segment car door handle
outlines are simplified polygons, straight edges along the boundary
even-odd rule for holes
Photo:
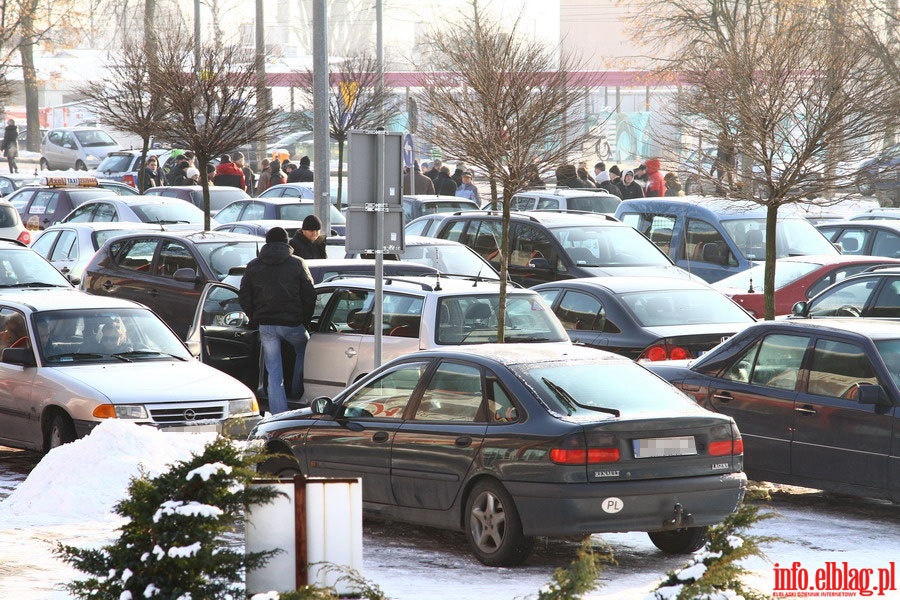
[[[379,431],[373,434],[372,439],[375,442],[384,442],[388,441],[389,437],[388,433],[384,431]]]
[[[152,297],[156,298],[159,294],[158,290],[152,288],[150,289],[149,289],[147,293]]]
[[[469,447],[472,443],[472,438],[467,436],[456,438],[455,443],[456,447],[464,448]]]
[[[713,395],[713,399],[717,400],[724,403],[730,402],[733,398],[730,392],[718,392]]]
[[[108,291],[114,287],[112,282],[108,280],[101,284],[103,288]]]
[[[242,338],[248,336],[250,332],[248,331],[239,331],[235,333],[235,338]]]
[[[804,414],[817,414],[817,410],[815,410],[812,406],[807,404],[799,407],[795,407],[795,411]]]
[[[349,358],[353,358],[352,357],[357,355],[358,353],[355,348],[351,347],[350,347],[345,351],[345,355]]]

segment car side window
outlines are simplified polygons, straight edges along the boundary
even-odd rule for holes
[[[646,223],[645,229],[641,230],[650,240],[666,254],[670,254],[671,248],[671,241],[673,237],[673,233],[677,220],[675,216],[669,215],[643,215]]]
[[[9,308],[3,308],[0,312],[0,350],[7,348],[30,348],[31,344],[26,323],[25,316],[17,310]]]
[[[489,375],[486,379],[487,403],[487,418],[490,423],[512,423],[518,421],[519,417],[519,411],[512,401],[510,396],[496,378]]]
[[[864,349],[854,344],[829,340],[818,340],[815,346],[810,367],[808,389],[809,393],[835,398],[856,399],[859,384],[878,384],[874,369]]]
[[[391,370],[360,388],[339,407],[335,418],[371,418],[400,420],[408,403],[420,380],[430,363],[424,362],[404,363]]]
[[[383,334],[395,337],[419,338],[423,301],[422,297],[416,297],[390,293],[384,295],[382,312]]]
[[[525,211],[533,209],[535,200],[531,197],[523,196],[514,196],[511,201],[510,211]]]
[[[447,362],[443,362],[435,371],[425,388],[415,414],[415,420],[466,422],[476,422],[483,401],[483,387],[480,369],[471,365]]]
[[[710,223],[696,219],[687,219],[684,255],[686,259],[690,260],[713,263],[718,265],[737,266],[737,261],[720,232]]]
[[[510,265],[517,265],[527,267],[532,259],[541,258],[548,260],[552,269],[555,262],[555,254],[549,235],[535,227],[529,225],[519,224],[510,245]],[[500,239],[499,232],[497,238]]]
[[[752,368],[750,383],[770,387],[789,390],[795,389],[798,375],[806,349],[809,344],[809,337],[780,334],[774,334],[765,337],[756,356],[756,361]]]
[[[155,272],[157,276],[171,278],[178,269],[185,268],[192,268],[197,273],[197,261],[185,245],[177,241],[165,240],[162,244],[157,261]]]
[[[566,330],[584,330],[603,331],[606,320],[605,308],[600,300],[589,294],[570,290],[565,293],[556,311],[558,317]]]
[[[485,259],[492,262],[499,262],[499,249],[501,238],[501,225],[500,221],[483,220],[479,221],[472,221],[468,230],[467,235],[462,241]]]
[[[558,199],[552,199],[542,198],[538,200],[537,210],[552,210],[560,208],[560,204]]]
[[[325,299],[331,311],[322,316],[318,331],[328,333],[371,333],[371,299],[375,294],[365,290],[350,290],[342,289],[330,293],[331,302]],[[317,298],[317,306],[319,302]]]
[[[48,258],[53,244],[60,234],[60,231],[47,231],[40,236],[32,245],[32,249],[43,257]]]
[[[842,250],[842,254],[849,255],[863,255],[867,239],[871,232],[861,228],[847,228],[841,234],[839,238],[833,241],[841,245]]]
[[[867,316],[896,318],[900,317],[900,279],[892,278],[885,282]]]
[[[73,211],[65,221],[68,223],[79,222],[89,222],[93,220],[93,215],[96,205],[90,204],[92,205],[84,205],[77,208]]]
[[[237,292],[229,288],[219,286],[215,286],[206,297],[201,310],[200,325],[204,327],[232,327],[245,325],[244,314],[238,300]]]
[[[223,223],[236,221],[243,207],[243,203],[237,203],[225,207],[220,212],[215,215],[216,220]]]
[[[28,209],[28,214],[44,214],[48,212],[53,212],[49,205],[53,204],[55,208],[54,200],[59,193],[51,190],[45,190],[37,193]]]
[[[115,222],[119,221],[115,206],[110,203],[102,202],[95,204],[96,208],[93,217],[93,221],[98,222]]]
[[[880,231],[876,233],[873,244],[872,255],[893,258],[900,258],[900,237],[893,232]]]
[[[851,265],[834,270],[810,285],[806,292],[806,297],[811,298],[834,283],[842,281],[849,276],[866,270],[871,265],[865,264],[859,265]]]
[[[258,202],[245,203],[245,208],[241,216],[241,220],[254,220],[263,219],[265,215],[265,204]]]
[[[78,259],[78,253],[77,236],[75,232],[70,230],[64,230],[60,232],[59,239],[48,260],[55,261],[72,261]]]
[[[808,313],[810,317],[837,316],[859,316],[862,312],[876,288],[879,280],[873,276],[854,281],[849,281],[842,285],[840,284],[830,289],[828,293],[813,300]]]
[[[110,254],[114,255],[116,263],[123,268],[140,271],[149,271],[157,245],[157,240],[140,239],[126,241],[116,253],[116,248],[111,248]]]

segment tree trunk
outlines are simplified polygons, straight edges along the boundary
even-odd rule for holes
[[[22,21],[22,39],[19,47],[22,61],[23,81],[25,97],[27,135],[26,146],[30,152],[39,152],[41,141],[39,104],[37,75],[34,63],[34,23],[31,11],[23,10]]]
[[[497,333],[497,343],[503,343],[505,339],[505,315],[507,300],[507,292],[510,238],[509,234],[510,220],[510,208],[512,195],[508,187],[504,187],[503,196],[500,253],[500,286],[498,308]],[[492,188],[492,196],[496,197],[496,186],[495,179],[491,176]]]
[[[775,316],[775,291],[774,287],[776,264],[776,239],[777,215],[779,203],[774,200],[767,204],[766,225],[766,241],[764,279],[764,320],[773,320]]]

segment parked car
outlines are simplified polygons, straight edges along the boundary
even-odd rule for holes
[[[32,233],[25,227],[19,214],[15,207],[6,200],[0,200],[0,239],[15,240],[27,245],[31,243],[32,239]]]
[[[600,351],[581,347],[520,345],[514,349],[493,344],[477,348],[432,350],[402,357],[380,368],[333,399],[318,398],[309,409],[278,414],[260,422],[249,437],[264,443],[268,459],[259,467],[263,472],[283,476],[361,477],[364,513],[403,522],[464,532],[475,557],[488,566],[514,566],[528,559],[536,536],[582,536],[597,532],[646,531],[655,546],[668,553],[690,553],[705,545],[707,527],[721,521],[736,509],[745,491],[741,435],[731,419],[705,410],[628,359]]]
[[[57,223],[75,208],[88,200],[103,197],[114,197],[116,193],[100,186],[98,180],[93,177],[48,177],[41,180],[46,183],[36,186],[25,186],[4,198],[15,206],[27,228],[32,231],[38,231]]]
[[[305,262],[313,278],[314,284],[332,280],[341,277],[375,276],[376,265],[374,260],[348,258],[344,259],[306,259]],[[400,261],[383,261],[383,276],[388,277],[418,277],[438,274],[438,270],[425,265]],[[239,289],[240,283],[246,268],[241,266],[230,269],[229,275],[221,281]]]
[[[0,290],[5,291],[15,288],[25,288],[34,290],[38,293],[49,288],[62,288],[68,290],[74,290],[71,283],[51,264],[43,257],[32,249],[17,241],[0,240]]]
[[[749,268],[765,259],[766,208],[752,202],[720,198],[676,197],[635,199],[623,201],[616,210],[616,218],[635,228],[663,250],[679,266],[711,283]],[[839,254],[836,248],[804,218],[784,206],[780,211],[776,229],[776,258],[794,255]]]
[[[745,452],[745,469],[749,478],[814,488],[845,494],[900,500],[900,483],[895,470],[900,454],[896,439],[900,401],[900,324],[859,319],[832,320],[781,320],[761,322],[748,327],[690,365],[653,363],[647,367],[695,399],[702,406],[734,418],[743,436]]]
[[[845,221],[841,220],[817,225],[817,229],[831,242],[840,246],[844,255],[864,255],[900,258],[900,220],[867,220]]]
[[[278,184],[271,186],[262,192],[259,197],[270,198],[282,198],[280,197],[295,198],[314,199],[314,191],[312,183],[306,182],[294,182],[290,183]]]
[[[438,213],[454,212],[465,210],[477,210],[481,207],[473,200],[462,197],[430,194],[432,195],[405,195],[401,198],[404,220],[407,222],[424,215]]]
[[[880,220],[891,220],[900,219],[900,208],[893,207],[883,207],[879,208],[872,208],[855,215],[850,218],[851,221]]]
[[[706,284],[673,278],[625,277],[609,276],[574,279],[543,284],[533,287],[553,309],[573,342],[617,353],[642,362],[675,359],[697,358],[756,319],[728,298]]]
[[[552,281],[582,277],[614,275],[639,275],[690,278],[690,274],[674,265],[662,251],[633,229],[609,215],[543,212],[517,212],[510,215],[509,274],[514,282],[527,286]],[[496,211],[471,211],[448,215],[440,223],[433,237],[464,243],[487,260],[498,272],[502,214]]]
[[[231,267],[245,265],[257,255],[263,241],[253,236],[221,232],[137,231],[120,236],[101,247],[85,268],[80,288],[90,294],[115,297],[137,301],[151,308],[184,340],[188,336],[201,291],[207,282],[218,282],[227,276]]]
[[[440,224],[449,213],[431,213],[406,222],[404,226],[404,233],[407,238],[410,236],[420,236],[435,237]]]
[[[858,317],[896,319],[900,317],[900,267],[875,267],[866,272],[854,275],[825,289],[809,300],[797,302],[793,307],[791,313],[793,317],[810,318],[835,317]]]
[[[202,186],[198,185],[190,185],[186,186],[161,186],[148,188],[143,195],[176,198],[190,203],[202,210],[204,205]],[[209,186],[210,198],[210,210],[213,215],[218,211],[232,202],[250,197],[243,189],[227,186]]]
[[[294,236],[295,233],[302,228],[302,220],[294,221],[289,220],[267,219],[262,219],[251,221],[237,221],[221,224],[213,228],[216,231],[227,231],[252,235],[264,238],[271,228],[277,226],[281,227],[287,231],[289,238]]]
[[[25,173],[2,173],[0,176],[0,197],[5,197],[18,189],[27,185],[34,185],[40,183],[40,177],[36,175]]]
[[[406,353],[449,345],[483,344],[496,341],[499,283],[481,282],[474,286],[471,280],[446,277],[386,277],[383,282],[381,358],[385,361]],[[304,394],[302,400],[288,394],[288,405],[307,404],[319,395],[333,395],[375,368],[375,322],[376,282],[374,277],[344,277],[318,284],[316,305],[304,362]],[[265,379],[261,377],[257,333],[249,327],[237,301],[237,288],[221,283],[207,285],[200,298],[199,306],[188,341],[201,349],[201,359],[228,372],[257,390],[258,397],[266,398]],[[511,287],[507,292],[505,342],[570,344],[558,319],[535,291]],[[283,352],[286,382],[293,370],[294,354],[286,348]]]
[[[795,303],[802,300],[808,300],[829,286],[876,265],[887,264],[900,265],[900,260],[865,256],[839,255],[838,256],[793,256],[776,259],[775,282],[775,315],[789,315]],[[765,264],[760,264],[751,268],[716,282],[712,286],[722,293],[727,295],[757,318],[762,318],[764,314],[764,295],[763,283]]]
[[[139,187],[139,177],[144,165],[141,159],[142,150],[120,150],[109,153],[96,168],[97,175],[106,179],[124,183],[136,189]],[[168,152],[168,149],[148,149],[148,156],[160,157]]]
[[[56,169],[65,170],[69,169],[82,170],[95,169],[109,152],[120,150],[122,146],[108,133],[101,129],[93,127],[51,128],[42,139],[41,146],[40,170]]]
[[[865,195],[883,195],[886,199],[896,202],[900,202],[900,144],[896,144],[885,149],[876,156],[865,161],[861,164],[856,181],[859,191]]]
[[[123,221],[118,222],[69,223],[54,225],[45,229],[31,245],[32,249],[45,258],[74,284],[80,283],[85,268],[98,249],[110,238],[135,230],[160,231],[160,226],[144,223]]]
[[[530,211],[553,210],[588,212],[614,215],[622,199],[601,189],[591,190],[585,189],[556,188],[544,190],[529,190],[517,193],[512,197],[510,207],[514,211]],[[497,210],[502,210],[502,206],[497,206],[487,202],[482,208]]]
[[[259,417],[258,405],[250,389],[230,377],[192,359],[186,347],[154,313],[136,303],[78,293],[24,290],[16,292],[5,291],[0,300],[0,315],[8,325],[13,319],[26,327],[26,335],[0,350],[0,378],[5,383],[0,398],[0,444],[44,452],[87,435],[102,420],[112,418],[126,419],[171,431],[217,431],[238,436],[245,435]]]
[[[215,214],[215,219],[220,223],[229,223],[237,221],[276,220],[302,221],[306,216],[316,214],[314,199],[289,196],[264,195],[279,186],[274,186],[256,198],[249,198],[232,202]],[[346,235],[346,218],[330,203],[329,207],[332,235]]]
[[[155,196],[112,196],[87,201],[83,203],[62,219],[60,223],[95,222],[139,222],[155,224],[170,230],[176,229],[193,230],[203,229],[205,215],[201,209],[177,199]],[[218,225],[213,219],[211,225]]]
[[[405,236],[405,247],[402,252],[394,253],[388,252],[383,254],[384,262],[398,261],[416,263],[432,267],[444,274],[472,277],[478,279],[482,279],[499,281],[499,276],[490,263],[466,246],[449,240],[416,236]],[[374,259],[374,253],[357,253],[347,252],[345,258],[359,258]]]
[[[134,187],[124,182],[115,181],[104,179],[98,179],[98,186],[117,195],[124,196],[129,196],[138,195],[139,191]]]

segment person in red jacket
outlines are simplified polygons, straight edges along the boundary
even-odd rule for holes
[[[666,195],[666,187],[664,177],[660,171],[661,164],[659,159],[655,158],[651,158],[646,161],[647,174],[648,178],[648,182],[645,193],[646,197],[661,197]]]
[[[223,154],[220,159],[220,164],[216,167],[213,181],[216,186],[229,186],[241,189],[246,189],[246,182],[243,170],[238,165],[233,162],[229,154]]]

